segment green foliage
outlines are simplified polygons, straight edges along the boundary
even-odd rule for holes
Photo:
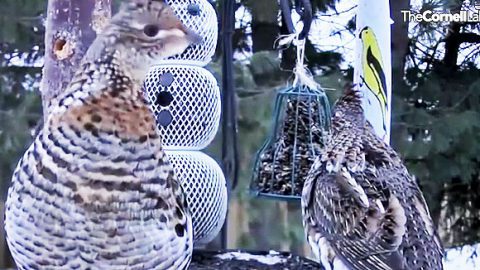
[[[249,69],[253,77],[255,82],[260,85],[266,85],[271,84],[275,85],[280,78],[281,80],[281,72],[279,72],[280,63],[280,59],[278,59],[278,52],[274,51],[266,51],[253,54],[250,59]]]
[[[446,246],[480,242],[480,210],[479,184],[480,180],[480,146],[478,142],[480,138],[480,85],[478,63],[478,50],[480,43],[461,40],[462,35],[479,38],[480,34],[480,23],[425,22],[417,23],[411,22],[409,26],[409,51],[406,59],[405,82],[393,82],[394,86],[392,124],[392,144],[403,156],[410,170],[420,181],[432,214],[439,227],[439,232]],[[434,10],[440,12],[456,12],[462,7],[467,10],[469,1],[453,0],[424,0],[413,4],[413,10],[420,12],[427,10]]]
[[[44,33],[43,18],[47,5],[47,0],[41,0],[31,1],[29,0],[3,0],[0,12],[0,43],[0,66],[7,64],[9,60],[13,53],[23,55],[27,61],[31,62],[43,54],[43,45]],[[6,59],[7,63],[3,63]]]
[[[5,199],[5,195],[11,179],[12,173],[19,159],[23,154],[27,146],[31,140],[30,130],[37,122],[41,116],[41,101],[39,96],[32,92],[26,92],[21,94],[3,91],[0,91],[0,123],[3,123],[0,127],[0,153],[3,153],[0,157],[0,183],[2,198]]]
[[[404,89],[398,88],[395,97],[393,120],[392,140],[395,147],[402,153],[407,165],[423,186],[430,206],[434,212],[440,212],[440,208],[444,207],[442,220],[438,220],[441,226],[446,226],[447,220],[453,218],[459,213],[459,209],[467,209],[472,206],[463,203],[469,200],[459,198],[472,196],[468,187],[472,183],[478,182],[480,173],[480,143],[480,80],[480,69],[472,68],[459,71],[448,75],[434,71],[429,73],[424,77],[417,78],[413,83],[416,88],[405,87]],[[457,227],[448,230],[463,230],[465,235],[456,234],[456,239],[449,239],[447,245],[466,243],[466,239],[479,241],[480,237],[478,232]],[[454,183],[458,186],[463,184],[467,190],[458,188],[452,191],[449,187]],[[472,207],[469,211],[473,214],[479,212]],[[468,226],[462,222],[462,226]]]
[[[41,115],[41,99],[35,91],[39,82],[41,69],[32,65],[43,53],[43,43],[44,35],[43,16],[47,6],[47,1],[4,0],[0,12],[0,130],[0,177],[0,193],[4,199],[14,169],[18,160],[31,140],[30,129],[34,127]]]

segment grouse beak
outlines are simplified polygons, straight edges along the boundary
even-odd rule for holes
[[[193,31],[189,29],[188,29],[185,31],[187,39],[190,43],[192,45],[194,45],[199,44],[203,42],[203,38],[199,35]]]

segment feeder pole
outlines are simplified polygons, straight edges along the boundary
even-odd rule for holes
[[[391,30],[391,25],[392,21],[390,17],[389,0],[383,0],[375,1],[367,0],[359,0],[357,9],[356,24],[355,64],[354,69],[354,84],[359,87],[363,95],[363,106],[366,118],[373,126],[378,136],[388,143],[390,139],[391,107]]]
[[[222,47],[223,54],[222,63],[222,162],[224,174],[227,178],[230,185],[229,191],[237,186],[238,179],[238,157],[237,134],[236,105],[233,72],[233,48],[232,39],[235,23],[235,0],[225,0],[223,4],[221,29]],[[221,233],[222,248],[225,249],[227,244],[227,235],[228,209],[227,211],[227,217]]]
[[[71,80],[86,51],[97,35],[108,22],[111,16],[111,0],[49,0],[48,3],[45,34],[45,51],[43,73],[40,89],[43,104],[44,120],[46,120],[50,103],[53,98],[61,94]]]

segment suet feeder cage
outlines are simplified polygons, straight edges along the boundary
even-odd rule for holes
[[[291,11],[287,0],[280,1],[283,16],[290,34],[279,40],[279,45],[292,43],[296,46],[297,56],[297,63],[294,71],[295,79],[292,86],[281,90],[277,95],[274,111],[273,126],[270,136],[256,155],[253,176],[249,187],[254,195],[278,199],[293,200],[300,199],[305,179],[315,159],[320,153],[325,144],[330,124],[330,107],[328,99],[323,89],[316,83],[304,64],[305,52],[305,39],[310,28],[313,16],[311,5],[308,0],[300,0],[296,10],[299,11],[303,20],[303,30],[296,34],[291,18]]]
[[[280,199],[300,199],[304,181],[316,156],[318,156],[324,145],[329,126],[330,116],[330,107],[327,97],[322,89],[312,89],[305,85],[298,85],[281,90],[276,98],[272,134],[257,154],[255,161],[253,178],[251,184],[251,190],[255,195],[264,196]]]

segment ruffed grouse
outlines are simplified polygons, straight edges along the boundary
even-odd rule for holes
[[[308,242],[326,269],[359,269],[366,270],[383,269],[442,269],[442,261],[443,251],[423,196],[415,180],[408,172],[397,153],[388,145],[376,136],[372,127],[365,118],[361,103],[361,97],[359,91],[349,88],[337,102],[333,112],[331,136],[324,150],[314,163],[305,182],[302,197],[302,210],[304,226]]]
[[[43,128],[21,159],[14,173],[6,204],[6,222],[7,241],[14,259],[19,269],[184,269],[188,267],[192,251],[192,228],[191,219],[180,184],[173,174],[173,169],[162,150],[161,141],[153,116],[143,96],[141,89],[143,79],[150,66],[160,60],[182,52],[191,44],[199,41],[199,36],[185,27],[163,1],[145,0],[131,0],[123,6],[93,43],[66,90],[54,102]]]

